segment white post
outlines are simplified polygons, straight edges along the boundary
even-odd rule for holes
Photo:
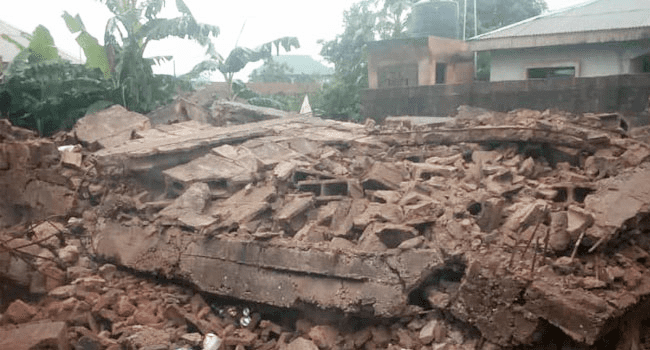
[[[465,42],[466,38],[466,27],[467,9],[467,0],[464,0],[463,20],[463,39]]]
[[[477,0],[474,0],[474,36],[477,36],[478,21],[477,14]],[[476,80],[478,67],[477,66],[478,59],[478,55],[476,51],[474,53],[474,76]]]

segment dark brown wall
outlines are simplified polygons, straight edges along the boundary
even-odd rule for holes
[[[362,116],[382,120],[387,116],[407,115],[422,116],[446,116],[454,114],[459,105],[470,105],[504,112],[519,108],[541,109],[556,108],[576,113],[589,112],[610,112],[617,111],[633,113],[641,111],[646,107],[650,93],[650,74],[639,74],[605,77],[503,82],[476,82],[464,85],[441,85],[376,89],[367,89],[362,92]]]

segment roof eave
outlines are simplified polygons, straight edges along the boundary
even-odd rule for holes
[[[537,47],[557,46],[583,44],[591,44],[611,42],[619,42],[634,41],[646,39],[650,39],[650,27],[640,27],[636,28],[612,29],[605,30],[550,34],[527,36],[520,36],[496,38],[486,38],[467,42],[471,51],[485,51],[515,49]]]

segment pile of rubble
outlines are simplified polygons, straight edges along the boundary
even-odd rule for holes
[[[145,119],[114,107],[79,122],[75,136],[86,148],[57,147],[53,142],[27,136],[13,140],[3,137],[4,171],[26,183],[43,182],[66,196],[40,194],[44,198],[71,198],[50,214],[46,200],[10,196],[13,208],[41,208],[29,216],[2,220],[8,228],[0,239],[0,276],[20,288],[47,295],[35,307],[18,300],[10,304],[1,321],[22,325],[3,329],[8,340],[31,333],[48,334],[48,342],[70,343],[85,349],[198,347],[204,335],[214,332],[225,349],[347,349],[362,348],[421,349],[490,348],[549,345],[589,348],[638,348],[643,344],[645,301],[650,293],[649,260],[650,204],[650,146],[634,138],[619,115],[574,115],[562,112],[519,110],[504,114],[462,106],[455,118],[388,118],[384,125],[346,123],[303,116],[274,116],[242,125],[218,126],[192,121],[152,126]],[[46,143],[40,164],[14,156],[17,148]],[[101,113],[116,114],[124,119],[101,117]],[[149,280],[125,272],[145,273]],[[50,320],[44,332],[39,320]],[[55,174],[43,181],[37,174]],[[181,283],[159,284],[156,279]]]

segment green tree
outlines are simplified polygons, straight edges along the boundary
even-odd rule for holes
[[[270,58],[265,60],[263,65],[259,68],[255,70],[250,74],[249,78],[249,82],[262,82],[266,83],[271,82],[293,82],[290,76],[293,72],[293,68],[292,70],[287,64],[283,62],[281,63]]]
[[[110,95],[111,85],[109,81],[104,78],[102,72],[97,69],[91,69],[62,60],[59,56],[52,37],[47,29],[39,25],[32,34],[24,36],[29,40],[29,44],[25,47],[3,35],[3,38],[15,44],[21,51],[13,60],[6,81],[0,88],[0,94],[3,98],[2,113],[7,115],[14,124],[36,130],[42,135],[48,135],[63,128],[72,126],[77,119],[84,115],[90,106]]]
[[[183,78],[190,79],[199,76],[205,72],[214,71],[219,71],[223,76],[228,86],[228,91],[229,99],[233,100],[237,97],[237,93],[233,89],[234,75],[243,69],[247,64],[270,58],[272,58],[274,48],[277,56],[279,54],[281,46],[287,52],[294,48],[299,48],[300,44],[296,37],[284,37],[268,42],[254,49],[245,48],[237,46],[233,49],[225,59],[220,55],[213,52],[210,59],[199,63],[188,73]]]
[[[337,119],[359,120],[360,114],[360,91],[368,86],[367,55],[367,43],[377,40],[404,37],[410,4],[415,1],[385,0],[363,0],[352,5],[351,9],[344,11],[344,32],[331,41],[322,42],[321,56],[335,64],[335,76],[329,83],[325,84],[318,103],[315,107],[327,116]]]
[[[104,46],[99,45],[98,40],[88,33],[80,17],[65,12],[63,16],[71,33],[79,33],[76,39],[86,55],[88,66],[100,68],[119,90],[122,104],[129,109],[141,112],[147,112],[169,99],[174,92],[173,83],[169,77],[153,75],[152,66],[166,60],[170,60],[171,56],[144,58],[144,52],[150,42],[170,37],[176,37],[194,40],[207,48],[207,54],[216,55],[211,39],[219,35],[219,28],[216,26],[198,23],[183,0],[175,0],[176,7],[182,16],[174,18],[159,18],[158,16],[165,4],[165,0],[101,0],[114,15],[107,23],[104,38]]]

